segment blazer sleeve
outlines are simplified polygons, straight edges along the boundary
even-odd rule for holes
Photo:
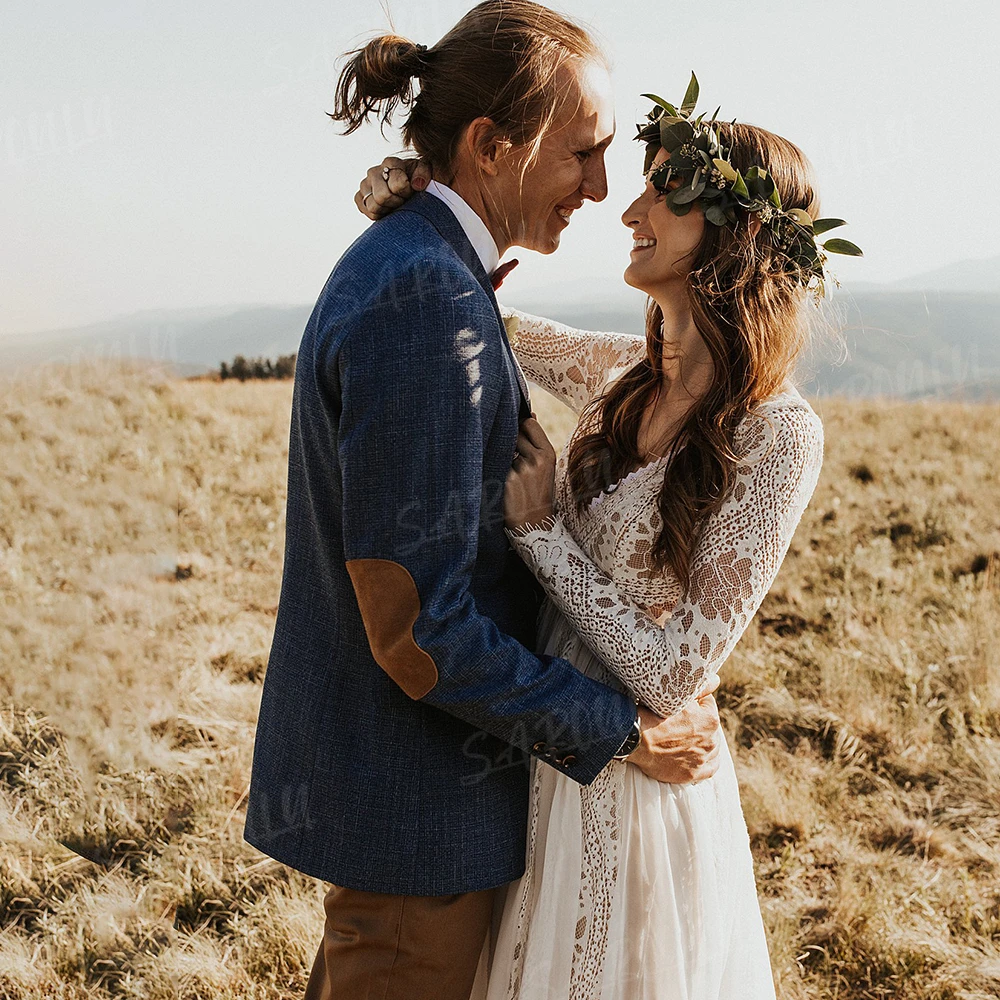
[[[433,287],[405,273],[378,303],[366,310],[340,344],[336,363],[341,407],[336,444],[341,469],[345,559],[374,659],[408,696],[436,707],[543,759],[583,785],[590,782],[618,750],[634,721],[635,705],[629,697],[584,675],[566,660],[531,652],[478,611],[470,589],[484,505],[497,504],[499,498],[483,496],[484,374],[480,369],[484,331],[497,321],[491,305],[477,290],[446,294],[447,280]]]
[[[576,412],[581,412],[613,376],[633,366],[646,354],[646,337],[629,334],[578,330],[557,322],[504,307],[502,313],[512,348],[526,377],[568,405]]]

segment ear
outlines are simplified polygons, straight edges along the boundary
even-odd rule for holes
[[[511,149],[511,142],[495,137],[495,123],[489,117],[481,117],[472,121],[467,127],[464,140],[467,153],[482,173],[494,176],[498,173],[499,160]]]

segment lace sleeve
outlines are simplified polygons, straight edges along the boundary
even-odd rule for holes
[[[822,424],[807,404],[799,403],[746,418],[737,442],[744,456],[732,492],[722,508],[708,520],[693,556],[690,588],[664,623],[659,626],[589,559],[558,517],[526,532],[507,531],[514,547],[536,575],[545,590],[591,648],[642,704],[664,717],[680,711],[726,660],[771,586],[818,479],[823,449]]]
[[[583,331],[505,307],[502,312],[512,348],[527,378],[561,399],[579,413],[614,374],[634,365],[645,354],[645,338],[637,335]]]

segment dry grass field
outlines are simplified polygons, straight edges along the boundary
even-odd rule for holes
[[[18,1000],[115,996],[156,1000],[295,997],[301,991],[321,930],[323,885],[270,862],[240,841],[255,717],[280,585],[289,382],[169,381],[147,371],[106,367],[47,371],[0,389],[0,997]],[[781,1000],[968,1000],[1000,996],[1000,405],[822,402],[828,448],[822,480],[771,595],[723,671],[721,702],[739,770]],[[569,413],[536,391],[536,403],[555,440],[569,432]]]

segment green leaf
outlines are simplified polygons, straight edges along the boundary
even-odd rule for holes
[[[664,99],[655,94],[647,93],[641,94],[641,96],[650,100],[662,107],[668,109],[673,106]]]
[[[745,182],[740,172],[736,171],[736,179],[733,185],[733,193],[739,197],[749,197],[749,192]]]
[[[769,201],[780,211],[782,207],[781,199],[776,187],[771,190],[769,197]]]
[[[705,210],[705,220],[717,226],[722,227],[726,225],[728,221],[725,211],[719,205],[710,205]]]
[[[651,173],[649,177],[650,183],[658,190],[665,191],[673,174],[673,169],[670,167],[669,162],[664,162]]]
[[[720,171],[727,181],[731,182],[736,181],[739,175],[733,166],[727,161],[717,157],[713,162],[715,167]],[[750,176],[748,171],[748,177]]]
[[[672,205],[682,205],[692,202],[698,198],[704,190],[706,186],[705,180],[701,178],[695,186],[686,185],[673,191],[669,199]]]
[[[692,70],[691,79],[683,99],[681,106],[681,110],[682,114],[690,114],[696,106],[699,94],[699,85],[696,76]]]
[[[693,129],[687,121],[682,120],[671,123],[661,123],[660,130],[660,144],[672,154],[676,150],[683,144],[691,139],[693,135]]]
[[[815,235],[820,235],[830,230],[846,225],[845,220],[830,218],[816,219],[813,224],[813,230]]]
[[[853,243],[843,239],[835,238],[826,241],[822,246],[825,251],[845,255],[856,256],[858,257],[863,256],[863,251]]]

